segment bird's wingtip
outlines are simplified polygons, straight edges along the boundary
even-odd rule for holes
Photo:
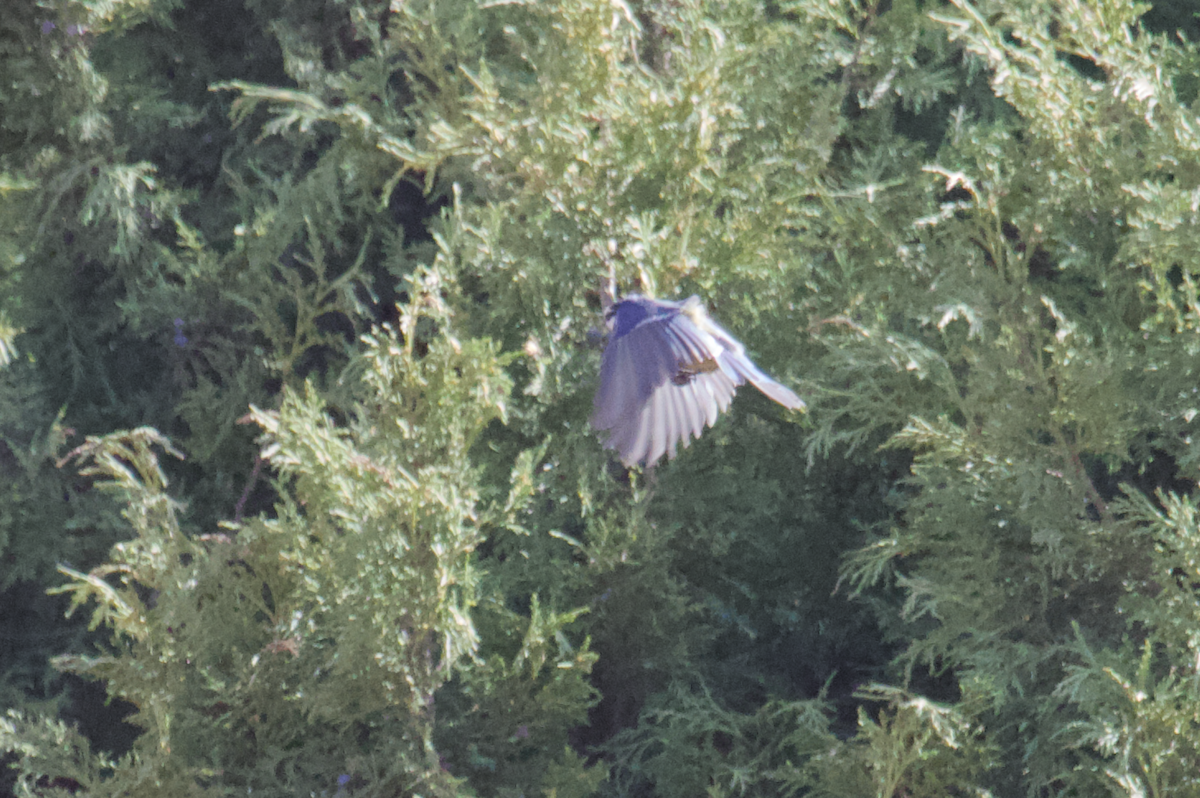
[[[779,404],[791,410],[800,411],[806,411],[806,403],[795,393],[783,385],[772,380],[766,381],[755,381],[755,386],[768,397]]]

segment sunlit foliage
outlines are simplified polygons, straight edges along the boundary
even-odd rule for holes
[[[617,795],[708,796],[1185,795],[1200,793],[1197,439],[1200,310],[1197,25],[1182,2],[995,0],[935,2],[512,0],[20,3],[0,18],[0,586],[55,632],[5,618],[21,655],[0,661],[1,747],[13,752],[12,788],[22,795]],[[803,395],[810,412],[790,415],[750,392],[678,459],[647,472],[620,469],[588,426],[603,325],[598,289],[611,274],[623,289],[674,299],[698,293],[764,368]],[[48,663],[131,706],[135,740],[122,745],[66,723],[73,705]]]

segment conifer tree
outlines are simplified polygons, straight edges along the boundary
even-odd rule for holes
[[[197,3],[24,4],[0,21],[5,72],[0,119],[0,454],[0,551],[14,566],[0,581],[53,587],[100,635],[98,648],[72,632],[55,663],[133,705],[139,735],[129,752],[106,752],[32,700],[0,721],[0,747],[18,755],[15,790],[24,794],[627,795],[1189,795],[1197,790],[1196,385],[1197,28],[1186,4],[1016,0],[862,2],[342,2],[219,4],[238,25],[239,58],[215,30],[183,43],[166,23],[204,14]],[[675,460],[650,471],[620,469],[588,426],[603,322],[597,288],[612,273],[623,289],[675,300],[697,293],[767,369],[805,397],[810,413],[799,418],[749,394]],[[25,696],[33,679],[17,675],[5,696]]]

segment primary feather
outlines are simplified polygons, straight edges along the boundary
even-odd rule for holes
[[[773,400],[790,409],[803,409],[804,403],[794,392],[769,377],[746,356],[743,345],[709,317],[696,296],[682,302],[649,299],[638,295],[630,295],[608,307],[607,317],[611,333],[603,357],[591,423],[596,429],[607,434],[606,446],[615,449],[626,465],[653,464],[665,454],[673,458],[680,443],[686,447],[728,407],[738,387],[748,381]]]

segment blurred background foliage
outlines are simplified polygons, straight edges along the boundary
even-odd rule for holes
[[[1191,0],[766,1],[13,0],[0,17],[0,692],[0,795],[944,796],[1200,795],[1200,518],[1195,495],[1200,407],[1199,22]],[[627,473],[587,426],[602,343],[599,286],[611,271],[623,289],[674,299],[698,293],[766,369],[803,395],[810,412],[790,415],[751,391],[674,462]]]

